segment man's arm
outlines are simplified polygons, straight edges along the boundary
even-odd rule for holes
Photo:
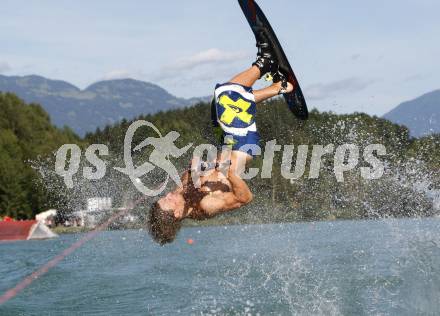
[[[228,180],[230,181],[231,185],[232,191],[236,199],[239,203],[246,204],[250,203],[252,201],[253,197],[252,193],[249,188],[245,181],[236,175],[235,172],[232,167],[231,167],[228,172]]]
[[[279,94],[281,87],[281,82],[276,82],[278,83],[273,83],[271,86],[264,88],[260,90],[254,90],[253,93],[255,97],[255,102],[258,103],[264,101],[273,97]],[[288,83],[288,86],[286,90],[286,93],[290,92],[294,89],[293,88],[292,84]]]
[[[231,167],[228,173],[228,180],[230,181],[231,185],[232,192],[223,193],[220,195],[206,196],[201,202],[201,208],[211,216],[213,216],[219,213],[228,211],[236,209],[241,207],[251,202],[253,198],[252,193],[246,183],[232,171]]]

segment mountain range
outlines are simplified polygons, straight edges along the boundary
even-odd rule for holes
[[[0,75],[0,92],[12,92],[29,103],[40,103],[49,114],[54,124],[59,127],[68,126],[81,136],[88,132],[93,132],[97,128],[116,123],[124,119],[132,119],[140,115],[149,114],[192,105],[199,102],[209,102],[211,97],[205,97],[185,99],[174,96],[159,86],[151,83],[132,79],[124,79],[101,81],[95,83],[83,90],[65,81],[47,79],[38,75],[22,76],[6,76]],[[395,123],[407,126],[412,136],[419,137],[434,133],[440,133],[440,90],[436,90],[413,100],[402,103],[382,117]]]
[[[58,127],[69,126],[78,134],[82,136],[87,132],[94,132],[97,127],[101,127],[118,122],[123,119],[132,119],[140,115],[153,113],[181,107],[189,106],[202,101],[208,101],[210,97],[193,98],[189,99],[179,98],[169,93],[164,89],[154,84],[137,80],[127,79],[110,80],[97,82],[82,90],[68,82],[48,79],[37,75],[23,76],[6,76],[0,75],[0,92],[12,92],[29,103],[40,103],[49,114],[53,123]]]
[[[435,133],[440,133],[440,90],[436,90],[421,96],[413,100],[402,103],[382,117],[400,125],[404,125],[409,128],[412,137],[420,137]]]

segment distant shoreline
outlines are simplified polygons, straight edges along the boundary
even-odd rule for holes
[[[232,226],[247,225],[266,225],[289,224],[299,224],[316,223],[327,222],[368,221],[400,220],[410,220],[433,219],[440,220],[440,214],[439,216],[417,217],[397,217],[375,218],[336,218],[320,220],[308,220],[277,222],[249,222],[245,223],[233,222],[223,222],[205,220],[207,221],[199,221],[187,220],[183,225],[184,228],[211,227]],[[68,227],[58,226],[50,230],[60,235],[65,234],[87,233],[94,230],[94,228],[82,227]],[[124,228],[112,229],[108,229],[105,231],[112,231],[139,230],[141,229],[147,231],[145,225],[140,225],[138,226],[132,226]]]

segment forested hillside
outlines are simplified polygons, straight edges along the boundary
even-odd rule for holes
[[[392,123],[384,119],[360,113],[341,115],[311,111],[309,121],[297,120],[280,99],[259,105],[257,120],[258,128],[262,138],[261,146],[263,150],[266,142],[275,139],[279,145],[294,145],[292,171],[295,167],[298,145],[308,145],[307,162],[304,175],[299,179],[290,181],[281,176],[282,152],[276,152],[271,179],[262,179],[260,175],[248,182],[255,196],[254,202],[240,210],[206,222],[211,223],[256,223],[344,218],[372,218],[392,216],[424,216],[436,214],[429,192],[440,189],[440,135],[434,135],[420,139],[410,138],[407,128]],[[85,139],[80,138],[67,128],[61,130],[53,126],[47,113],[38,105],[25,103],[12,94],[0,94],[0,215],[7,215],[17,218],[31,218],[36,213],[54,207],[69,213],[84,207],[85,198],[97,196],[112,196],[116,207],[129,205],[139,194],[127,177],[115,171],[112,167],[124,167],[123,157],[123,143],[125,134],[132,121],[123,120],[119,123],[86,135]],[[104,158],[107,162],[107,173],[104,179],[91,182],[81,179],[81,171],[76,175],[77,185],[73,190],[66,190],[61,178],[54,173],[54,152],[64,143],[78,143],[82,149],[95,142],[109,145],[110,155]],[[210,106],[205,104],[138,117],[156,124],[163,136],[174,129],[182,135],[176,143],[181,148],[189,143],[199,144],[215,142],[210,123]],[[354,170],[345,173],[345,182],[337,182],[334,172],[334,154],[325,155],[318,179],[309,179],[309,169],[313,146],[334,144],[336,148],[343,143],[356,144],[360,149],[360,162]],[[362,150],[369,144],[383,144],[387,150],[387,155],[380,158],[386,166],[384,176],[378,180],[365,180],[360,175],[360,167],[369,165],[362,160]],[[142,179],[145,184],[151,186],[163,180],[164,174],[154,172]],[[138,144],[148,136],[155,136],[151,130],[140,128],[134,138],[134,145]],[[172,162],[182,171],[187,167],[192,151],[191,149],[186,156]],[[149,199],[135,211],[144,218],[153,199]],[[135,162],[147,161],[149,152],[134,153]],[[258,157],[250,166],[261,168],[263,157]]]
[[[39,104],[26,104],[13,94],[0,94],[0,216],[7,215],[18,219],[33,218],[34,214],[54,206],[55,202],[51,200],[38,174],[32,167],[33,163],[51,156],[53,151],[65,143],[80,143],[81,141],[70,129],[66,128],[62,130],[54,127],[51,123],[49,116]]]
[[[435,135],[419,139],[410,138],[408,130],[404,127],[392,123],[384,119],[360,113],[341,115],[312,111],[308,121],[297,120],[289,111],[282,100],[277,100],[259,105],[257,121],[258,128],[262,137],[262,149],[267,141],[275,139],[279,145],[293,144],[297,150],[297,145],[309,145],[307,164],[310,164],[312,146],[333,144],[337,146],[346,143],[359,145],[361,152],[368,144],[384,144],[387,150],[387,155],[381,158],[387,167],[382,179],[369,181],[361,179],[359,167],[367,166],[362,160],[354,171],[346,173],[346,181],[342,183],[337,182],[333,170],[333,155],[326,155],[319,179],[308,179],[309,165],[303,177],[292,182],[283,178],[280,172],[282,153],[276,153],[272,179],[263,179],[259,176],[247,182],[255,194],[255,201],[244,210],[211,221],[242,222],[262,222],[349,218],[372,218],[388,216],[419,216],[430,215],[436,212],[432,207],[432,201],[426,196],[425,187],[421,188],[420,182],[429,182],[429,190],[439,188],[440,146],[440,135]],[[210,126],[210,107],[206,104],[200,104],[190,108],[176,110],[140,117],[155,124],[164,135],[174,129],[182,135],[178,142],[180,148],[190,142],[197,144],[215,142]],[[122,165],[122,146],[125,132],[131,122],[123,122],[88,135],[86,139],[90,143],[105,143],[109,146],[118,164]],[[142,130],[135,135],[135,145],[153,132],[146,130]],[[190,156],[175,162],[182,170],[186,167]],[[253,162],[252,167],[262,167],[262,157]],[[145,153],[140,159],[146,161],[148,153]],[[295,162],[296,150],[293,157]]]

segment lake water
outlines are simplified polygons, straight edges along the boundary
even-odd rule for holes
[[[176,242],[168,247],[160,247],[154,244],[144,231],[117,231],[101,233],[33,283],[17,296],[0,307],[0,315],[440,315],[440,219],[424,219],[417,220],[354,221],[290,224],[279,225],[184,228]],[[0,294],[12,286],[84,235],[65,235],[53,240],[0,243]],[[195,242],[191,245],[185,241],[190,238]]]

